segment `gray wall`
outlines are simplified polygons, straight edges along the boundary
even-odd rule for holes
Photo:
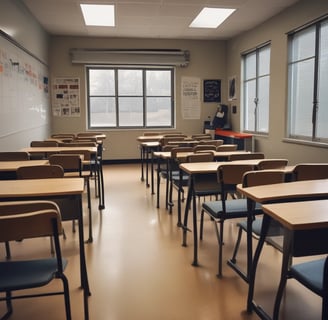
[[[284,157],[289,159],[290,163],[307,162],[328,162],[328,146],[316,146],[309,144],[295,144],[284,140],[287,116],[287,32],[310,22],[328,12],[328,1],[322,0],[303,0],[258,27],[227,42],[227,76],[236,75],[239,82],[237,97],[240,97],[240,75],[241,69],[240,62],[242,53],[268,41],[271,41],[270,111],[269,136],[256,136],[255,141],[256,149],[265,153],[266,157]],[[231,115],[232,126],[237,130],[241,129],[240,118],[240,114],[241,101],[238,99],[232,103],[237,106],[238,113]]]
[[[80,37],[52,37],[51,41],[50,52],[51,78],[60,77],[79,77],[81,85],[81,103],[82,115],[78,118],[71,118],[57,117],[53,118],[53,128],[54,132],[76,132],[86,130],[86,114],[85,67],[82,65],[74,65],[70,62],[69,51],[70,48],[123,48],[143,49],[148,48],[157,49],[181,49],[190,51],[190,63],[187,68],[176,68],[176,129],[188,134],[203,132],[203,121],[207,120],[208,116],[213,116],[217,107],[217,103],[201,103],[201,120],[186,120],[182,118],[180,105],[181,103],[181,76],[199,77],[202,83],[204,79],[222,79],[222,83],[223,103],[227,99],[225,54],[226,42],[210,41],[155,40],[135,39],[78,38]],[[136,159],[140,157],[136,139],[140,135],[142,135],[145,130],[108,130],[105,145],[104,159]]]

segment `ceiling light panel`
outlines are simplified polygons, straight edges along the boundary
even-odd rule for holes
[[[193,21],[190,25],[191,28],[216,28],[226,20],[235,10],[236,9],[218,8],[211,8],[205,7]]]
[[[84,4],[80,4],[84,19],[86,25],[93,26],[108,26],[113,27],[115,26],[115,22],[114,5],[100,5]]]

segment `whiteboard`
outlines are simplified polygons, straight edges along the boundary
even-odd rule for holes
[[[49,123],[49,100],[48,67],[23,48],[8,39],[0,32],[0,138],[14,134],[45,126]]]

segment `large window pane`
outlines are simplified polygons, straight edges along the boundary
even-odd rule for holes
[[[289,36],[289,78],[288,89],[289,91],[288,136],[292,138],[316,141],[319,139],[322,141],[328,141],[328,132],[327,128],[328,118],[328,92],[327,88],[328,78],[328,19],[317,22],[311,26],[296,32]]]
[[[268,132],[269,120],[269,80],[270,80],[269,76],[267,76],[259,79],[258,84],[259,89],[258,92],[258,103],[257,107],[258,111],[258,123],[257,130],[260,132],[264,133]]]
[[[147,71],[146,76],[146,92],[147,96],[170,96],[171,94],[171,72],[169,71],[164,71],[150,70],[152,71]]]
[[[120,97],[118,101],[119,101],[119,126],[131,126],[129,127],[142,126],[143,124],[143,100],[142,98],[132,97]]]
[[[140,70],[118,70],[118,95],[121,96],[142,96],[143,94],[142,71]]]
[[[98,95],[109,95],[114,96],[115,94],[115,85],[114,70],[109,70],[93,69],[89,71],[89,92],[91,96]]]
[[[244,126],[245,130],[250,131],[255,131],[255,116],[256,106],[255,102],[256,94],[256,80],[252,80],[254,81],[249,81],[245,83],[244,97],[245,105],[244,124]]]
[[[251,52],[245,55],[243,60],[244,66],[244,80],[243,89],[244,99],[243,97],[244,105],[244,130],[264,134],[268,133],[269,125],[269,96],[270,74],[270,45],[265,45],[265,46],[258,48]]]
[[[170,98],[155,98],[151,97],[146,99],[147,116],[146,121],[147,126],[155,126],[160,125],[165,126],[169,126],[171,122],[171,102]]]
[[[115,99],[106,97],[107,98],[101,97],[91,97],[89,101],[90,105],[89,104],[90,114],[90,125],[93,127],[112,127],[116,126],[116,116]]]

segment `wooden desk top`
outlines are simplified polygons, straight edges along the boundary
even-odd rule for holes
[[[48,160],[28,160],[24,161],[0,161],[0,171],[14,171],[23,166],[44,165],[48,164]]]
[[[62,151],[79,150],[83,150],[88,151],[92,153],[97,153],[97,147],[88,147],[82,146],[80,147],[29,147],[21,149],[21,151],[27,152],[30,153],[54,153]]]
[[[180,168],[185,172],[189,174],[213,173],[217,172],[218,168],[222,165],[227,164],[231,165],[246,164],[255,165],[258,163],[259,159],[250,159],[248,160],[229,161],[223,162],[198,162],[184,163],[180,164]]]
[[[160,143],[159,141],[148,141],[144,142],[141,142],[141,145],[145,147],[157,147],[161,144]]]
[[[152,136],[141,136],[137,137],[137,141],[142,142],[157,142],[161,140],[162,138],[163,140],[163,135],[156,135]]]
[[[250,187],[244,188],[239,184],[236,189],[247,197],[257,202],[262,203],[274,202],[275,201],[284,200],[320,198],[328,197],[328,179],[321,179],[317,180],[298,181],[267,185],[263,185],[254,187]]]
[[[263,211],[274,219],[279,222],[285,227],[291,230],[307,230],[311,229],[324,228],[328,227],[328,199],[326,200],[302,201],[296,202],[292,202],[271,204],[267,204],[262,206]]]
[[[60,196],[82,194],[84,190],[84,178],[52,178],[50,179],[16,180],[10,180],[0,181],[0,198],[25,198],[39,196],[43,197],[46,196]]]

